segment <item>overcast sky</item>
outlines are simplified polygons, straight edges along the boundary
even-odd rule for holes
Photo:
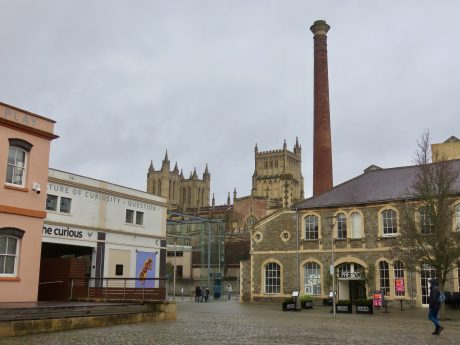
[[[438,143],[453,135],[460,137],[460,23],[460,1],[405,0],[394,1],[226,0],[75,1],[57,0],[0,0],[0,101],[56,120],[55,133],[61,137],[52,143],[50,167],[142,190],[146,190],[146,173],[151,160],[158,170],[167,148],[172,168],[176,162],[187,178],[196,166],[200,179],[207,163],[211,174],[211,192],[215,194],[217,204],[225,203],[229,191],[236,187],[239,196],[249,195],[254,168],[254,147],[257,142],[260,151],[282,148],[284,138],[291,151],[297,136],[302,147],[302,170],[305,181],[305,196],[312,194],[313,69],[313,36],[309,29],[315,20],[324,19],[331,27],[328,37],[329,79],[333,153],[334,185],[359,175],[371,163],[385,168],[412,164],[417,141],[425,129],[430,129],[433,142]]]

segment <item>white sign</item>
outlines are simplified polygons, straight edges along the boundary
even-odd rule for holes
[[[64,238],[71,239],[79,239],[90,240],[97,241],[97,231],[84,230],[70,227],[66,226],[60,226],[50,225],[44,224],[42,232],[43,236]]]
[[[339,273],[339,279],[348,280],[359,280],[363,279],[361,272],[357,271],[358,272],[349,272],[343,271]]]

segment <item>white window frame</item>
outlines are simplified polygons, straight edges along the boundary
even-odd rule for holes
[[[321,295],[321,267],[318,263],[310,261],[304,264],[304,293],[309,295],[316,296]]]
[[[8,152],[7,167],[5,183],[8,185],[19,187],[25,187],[26,183],[27,167],[28,156],[29,152],[23,148],[15,145],[10,145]],[[24,153],[24,159],[23,166],[17,166],[17,151]],[[14,178],[16,169],[21,169],[21,173],[20,177],[21,179],[21,183],[15,183]],[[14,163],[9,163],[10,151],[14,149],[15,153]],[[8,171],[11,166],[12,172],[12,180],[8,182]]]
[[[281,291],[281,267],[279,263],[272,261],[267,263],[263,266],[264,272],[264,294],[279,294]],[[271,277],[266,274],[272,272],[274,273]],[[274,284],[277,282],[279,284]]]
[[[398,233],[398,212],[395,210],[391,208],[386,208],[380,212],[381,217],[381,221],[382,237],[396,237]],[[392,225],[394,226],[390,227],[386,226],[386,220],[389,220],[392,219]],[[391,218],[386,216],[390,212],[395,215],[392,217]],[[386,233],[387,229],[395,229],[395,231],[390,233],[391,232],[387,232]]]
[[[348,230],[347,217],[345,213],[341,212],[336,215],[336,238],[340,240],[347,239],[348,237]],[[339,227],[341,236],[339,238]]]
[[[16,244],[15,253],[13,254],[8,254],[5,249],[5,253],[0,253],[0,256],[5,257],[9,257],[13,256],[14,258],[14,268],[13,273],[0,273],[0,277],[17,277],[18,270],[19,256],[19,251],[21,238],[15,237],[17,236],[5,235],[0,235],[1,238],[6,238],[6,248],[8,248],[8,239],[11,238],[15,240],[16,240]],[[4,260],[2,270],[4,269],[6,260]]]

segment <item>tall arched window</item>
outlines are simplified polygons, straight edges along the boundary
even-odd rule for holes
[[[265,265],[265,293],[269,294],[273,294],[280,293],[280,267],[277,263],[273,262],[271,262]]]
[[[360,213],[358,212],[353,212],[351,215],[352,239],[353,238],[361,238],[362,234],[362,217]]]
[[[380,287],[380,290],[385,294],[383,295],[388,295],[388,294],[390,290],[389,267],[388,263],[385,261],[381,261],[379,264]]]
[[[337,216],[337,238],[340,239],[346,239],[347,237],[347,222],[345,214],[341,213],[340,212]]]
[[[190,208],[192,205],[191,194],[192,196],[191,188],[188,188],[188,193],[187,197],[188,197],[187,203]]]
[[[321,272],[320,267],[317,263],[309,262],[304,265],[304,293],[312,295],[321,295]]]
[[[432,234],[433,223],[432,220],[431,212],[429,207],[424,206],[419,209],[420,230],[422,234]]]
[[[400,261],[395,261],[394,263],[395,291],[396,296],[404,296],[405,294],[405,290],[404,271],[404,267],[402,262]]]
[[[390,237],[396,235],[397,233],[397,216],[396,211],[395,211],[391,209],[387,209],[381,212],[382,219],[382,236]]]
[[[317,240],[318,238],[318,217],[314,215],[309,215],[304,218],[305,222],[305,239],[310,240]]]

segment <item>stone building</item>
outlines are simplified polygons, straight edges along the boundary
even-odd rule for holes
[[[301,170],[301,147],[297,140],[292,152],[287,149],[286,141],[284,141],[283,148],[279,150],[275,150],[259,152],[256,144],[255,150],[255,170],[252,179],[252,188],[251,195],[255,197],[266,197],[279,205],[279,207],[288,207],[299,200],[303,199],[304,191],[304,181]]]
[[[454,136],[452,136],[442,143],[432,144],[431,147],[433,155],[433,159],[435,160],[441,157],[444,157],[448,159],[460,159],[460,140]]]
[[[155,170],[152,161],[147,174],[147,192],[159,196],[164,197],[168,199],[168,209],[175,210],[186,211],[192,209],[197,209],[209,206],[210,192],[210,185],[211,177],[207,165],[201,179],[199,179],[195,168],[188,179],[185,178],[181,169],[180,173],[176,162],[173,170],[170,170],[170,162],[167,151],[161,165],[160,170]]]
[[[338,299],[353,300],[370,296],[371,291],[378,290],[383,291],[387,300],[398,300],[415,301],[418,306],[426,306],[428,298],[428,279],[434,276],[433,268],[422,266],[419,272],[410,272],[392,251],[401,230],[400,216],[404,205],[407,201],[415,202],[409,191],[418,170],[418,166],[411,166],[387,169],[371,166],[361,175],[341,184],[326,192],[297,204],[294,208],[281,210],[264,219],[255,225],[252,234],[250,272],[250,301],[275,300],[289,296],[293,290],[299,290],[303,293],[312,295],[319,299],[327,297],[331,289],[330,267],[333,259],[334,274],[337,279],[336,287]],[[460,257],[445,286],[446,291],[459,291],[460,279]],[[456,196],[455,214],[451,231],[460,231],[460,178],[455,184]],[[455,170],[460,171],[460,160],[452,160]]]

